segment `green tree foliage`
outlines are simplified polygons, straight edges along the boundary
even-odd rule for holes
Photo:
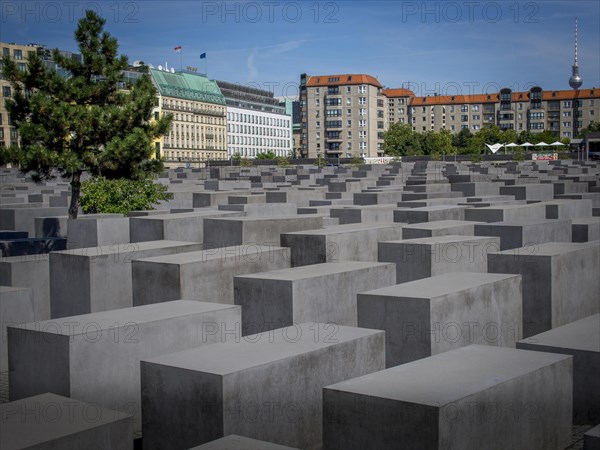
[[[288,168],[292,166],[291,165],[286,157],[277,157],[276,159],[278,167],[284,168]]]
[[[384,134],[384,150],[386,155],[393,156],[410,156],[423,155],[424,153],[423,142],[423,136],[413,131],[411,124],[393,123],[390,127]]]
[[[123,71],[128,65],[126,56],[118,56],[117,40],[104,31],[105,20],[92,11],[86,11],[85,16],[79,21],[75,36],[83,62],[63,56],[55,49],[52,55],[57,64],[69,72],[67,79],[46,68],[40,58],[34,54],[28,61],[27,72],[20,71],[14,61],[7,57],[3,58],[4,76],[13,86],[13,97],[5,102],[10,117],[18,130],[21,143],[20,148],[1,149],[0,160],[18,164],[23,172],[31,173],[35,180],[50,179],[58,175],[71,180],[72,194],[69,216],[76,219],[80,199],[81,179],[84,172],[108,178],[142,179],[163,169],[161,161],[151,159],[153,140],[169,131],[171,119],[168,115],[156,121],[150,120],[157,93],[148,75],[140,77],[129,92],[118,88],[123,81]]]
[[[113,213],[126,214],[132,211],[147,210],[153,209],[159,201],[166,200],[172,196],[167,193],[167,187],[163,185],[154,183],[152,179],[148,178],[139,180],[117,179],[107,179],[103,177],[96,177],[82,182],[81,197],[81,206],[84,213]]]
[[[272,151],[267,151],[265,152],[259,153],[256,155],[256,159],[269,160],[275,160],[276,158],[276,154]]]
[[[578,136],[578,138],[585,139],[588,133],[593,132],[600,132],[600,122],[592,122],[591,124],[581,130]]]

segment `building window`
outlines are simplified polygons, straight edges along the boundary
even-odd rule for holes
[[[461,121],[464,122],[468,122],[468,115],[461,115]]]
[[[359,94],[363,94],[366,93],[366,85],[362,85],[360,86],[359,87],[358,92]]]
[[[360,121],[359,119],[359,127],[366,127],[366,121],[365,119],[361,119]]]
[[[567,108],[571,108],[572,104],[571,101],[567,100],[568,101],[563,101],[563,107]]]
[[[462,105],[461,108],[461,112],[468,112],[468,105]]]
[[[359,138],[363,138],[363,139],[367,137],[367,132],[365,131],[359,131]]]
[[[14,59],[17,60],[21,60],[23,59],[22,55],[22,51],[17,49],[15,49],[14,52]]]
[[[352,126],[352,122],[351,120],[347,120],[346,125],[347,127],[351,127]]]
[[[366,109],[364,108],[360,108],[359,113],[362,116],[366,115]]]
[[[3,86],[3,96],[6,97],[11,97],[11,87],[9,86]]]
[[[359,97],[359,105],[365,105],[366,103],[366,97]]]

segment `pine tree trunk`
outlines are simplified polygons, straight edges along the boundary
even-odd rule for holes
[[[71,201],[69,209],[69,219],[77,219],[78,215],[79,204],[81,187],[81,172],[76,172],[72,174],[71,187]]]

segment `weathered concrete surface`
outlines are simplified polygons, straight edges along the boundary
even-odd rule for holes
[[[563,449],[571,443],[572,378],[572,357],[554,354],[487,346],[473,345],[325,387],[323,395],[323,448],[346,450],[415,448],[496,449],[500,446],[504,449],[533,449],[544,448]],[[516,421],[515,407],[520,415]]]
[[[140,259],[132,262],[133,305],[149,304],[184,298],[211,302],[233,304],[233,276],[268,271],[290,267],[290,249],[276,246],[245,245],[241,246],[225,247],[179,254]]]
[[[253,438],[304,449],[321,449],[322,388],[329,384],[384,369],[383,332],[328,324],[305,323],[183,352],[175,353],[142,361],[143,445],[145,450],[159,449],[163,450],[187,448],[231,434],[238,434]],[[279,409],[273,410],[275,403]]]
[[[545,205],[538,203],[532,204],[507,205],[479,208],[472,208],[465,210],[465,220],[472,221],[488,222],[519,221],[543,221],[546,217],[546,210]]]
[[[113,410],[98,407],[98,405],[49,393],[43,394],[0,405],[0,449],[82,449],[133,450],[131,415]]]
[[[160,240],[169,240],[191,242],[203,242],[203,224],[205,218],[237,216],[242,216],[244,213],[238,212],[220,211],[206,208],[208,209],[199,211],[186,213],[155,215],[140,217],[129,218],[131,242],[136,242]]]
[[[232,434],[227,436],[190,449],[188,450],[301,450],[289,447],[260,440],[262,441]]]
[[[329,262],[348,261],[377,261],[377,242],[400,239],[402,231],[402,224],[392,223],[383,223],[379,224],[357,224],[341,225],[325,229],[281,234],[281,245],[291,249],[292,267]]]
[[[570,219],[549,220],[519,221],[515,221],[479,224],[475,225],[473,233],[477,236],[498,236],[500,239],[500,250],[514,249],[522,247],[530,247],[549,242],[571,242],[572,234],[572,224]]]
[[[7,326],[30,322],[34,320],[34,306],[33,293],[30,288],[4,286],[0,285],[0,372],[7,372],[8,366]]]
[[[522,336],[521,327],[521,276],[467,272],[441,275],[364,292],[358,294],[358,326],[367,328],[380,329],[386,331],[386,366],[390,367],[434,355],[471,344],[513,347]]]
[[[439,220],[439,221],[408,224],[402,226],[402,239],[410,239],[432,237],[447,235],[459,235],[474,236],[474,225],[482,222],[476,222],[457,220]]]
[[[130,243],[129,218],[120,215],[102,214],[103,215],[80,216],[75,220],[69,219],[67,223],[67,245],[69,249],[75,249],[125,244]]]
[[[469,208],[465,206],[451,205],[436,205],[423,207],[396,209],[394,212],[394,222],[399,222],[411,224],[413,223],[432,222],[440,220],[454,220],[459,221],[465,219],[465,210]]]
[[[488,272],[493,273],[506,273],[521,274],[523,278],[523,337],[529,337],[600,312],[598,297],[600,290],[599,266],[600,256],[600,242],[596,241],[588,243],[546,243],[530,248],[524,248],[488,253]]]
[[[584,434],[584,443],[583,450],[600,450],[600,425],[596,426]]]
[[[569,355],[573,356],[573,423],[593,425],[600,422],[600,378],[598,374],[600,370],[600,315],[596,314],[564,325],[517,342],[517,348],[530,350]]]
[[[586,242],[600,240],[600,218],[590,217],[592,218],[572,219],[572,242]]]
[[[480,237],[453,235],[441,236],[406,240],[386,241],[378,243],[378,261],[396,263],[396,282],[400,283],[452,272],[487,272],[487,255],[489,251],[496,251],[500,249],[500,237]]]
[[[50,392],[87,401],[134,415],[134,431],[141,430],[139,363],[141,359],[223,341],[222,327],[235,335],[241,320],[239,307],[183,300],[171,302],[102,312],[27,324],[9,328],[9,373],[10,399],[15,400],[46,392]]]
[[[221,218],[211,218],[204,219],[204,243],[206,248],[225,247],[247,244],[266,245],[279,243],[281,234],[299,231],[319,229],[323,228],[323,217],[316,215],[293,215],[291,216],[253,217]]]
[[[298,323],[319,321],[338,325],[357,326],[356,299],[357,293],[396,284],[395,265],[367,262],[344,261],[335,263],[325,263],[234,277],[234,304],[241,305],[243,312],[242,335],[253,334]]]
[[[49,278],[49,254],[41,254],[39,255],[28,255],[0,258],[0,285],[18,287],[24,287],[31,288],[33,292],[34,312],[34,321],[50,320],[50,301]]]
[[[151,241],[144,242],[67,250],[50,254],[50,291],[51,317],[56,318],[133,306],[132,273],[131,266],[133,259],[199,250],[202,244],[173,241]]]

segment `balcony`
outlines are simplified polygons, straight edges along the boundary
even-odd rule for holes
[[[205,136],[205,138],[209,140],[213,140],[215,137],[215,135],[210,133],[206,133]]]

